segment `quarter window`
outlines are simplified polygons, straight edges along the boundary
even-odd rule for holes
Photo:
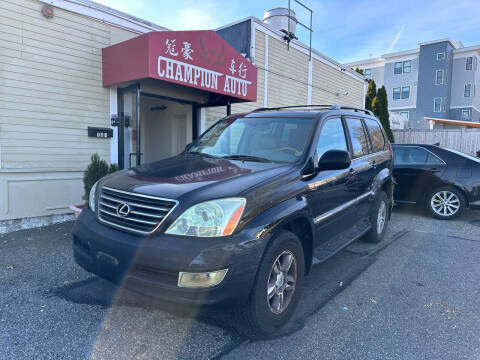
[[[393,100],[399,100],[401,97],[401,88],[399,87],[395,88],[393,88]]]
[[[410,90],[410,86],[405,86],[407,87],[402,87],[401,98],[403,99],[407,99],[409,98]]]
[[[464,89],[464,97],[470,97],[471,95],[471,90],[472,84],[465,84]]]
[[[368,144],[364,128],[361,119],[357,118],[347,118],[346,121],[352,145],[353,156],[354,158],[369,154]]]
[[[377,121],[370,119],[366,119],[364,120],[368,130],[372,144],[373,150],[374,152],[378,152],[383,150],[385,145],[385,141],[382,130],[381,130],[380,126]]]
[[[473,57],[467,57],[466,60],[466,70],[472,70],[473,66]]]
[[[347,144],[341,118],[332,118],[325,121],[321,131],[317,146],[317,154],[319,160],[326,151],[333,150],[343,150],[348,151]]]
[[[444,71],[442,70],[437,70],[436,73],[436,78],[435,83],[436,85],[440,85],[443,84],[444,75]]]
[[[434,112],[441,112],[442,100],[442,98],[434,98]]]

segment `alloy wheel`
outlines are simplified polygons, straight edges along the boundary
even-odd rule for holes
[[[455,193],[446,190],[442,190],[434,194],[431,199],[431,207],[435,213],[441,216],[446,217],[452,216],[456,214],[459,210],[461,205],[459,197]]]
[[[377,234],[381,234],[383,231],[385,225],[387,214],[387,209],[386,205],[384,201],[381,201],[378,212],[377,219]]]
[[[276,314],[282,313],[288,306],[294,294],[297,277],[297,265],[295,257],[291,251],[283,251],[276,259],[273,264],[270,273],[267,284],[267,300],[270,311]]]

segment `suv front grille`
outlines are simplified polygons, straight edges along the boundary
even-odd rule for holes
[[[101,190],[98,203],[98,217],[100,222],[127,231],[144,235],[149,234],[156,230],[178,203],[176,200],[167,199],[141,194],[123,191],[104,186]]]

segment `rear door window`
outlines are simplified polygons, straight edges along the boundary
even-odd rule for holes
[[[369,133],[373,149],[374,152],[378,152],[384,150],[385,144],[385,140],[383,134],[383,133],[378,122],[372,119],[364,119],[366,125]]]
[[[369,147],[364,127],[360,118],[351,118],[347,117],[346,122],[351,141],[352,145],[353,157],[355,158],[370,154],[369,153]]]

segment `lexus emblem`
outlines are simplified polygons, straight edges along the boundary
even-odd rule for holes
[[[117,215],[124,217],[128,216],[131,210],[130,207],[130,205],[126,203],[121,203],[117,206],[116,211]]]

